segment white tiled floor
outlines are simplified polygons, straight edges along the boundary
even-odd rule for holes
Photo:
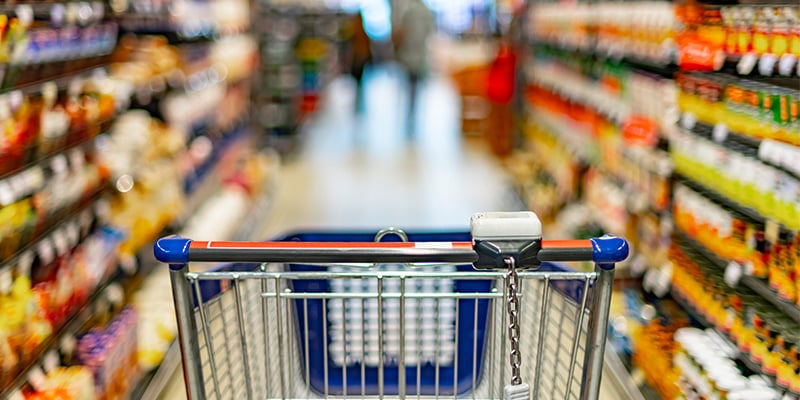
[[[377,229],[394,226],[409,230],[467,230],[470,216],[475,212],[519,209],[520,205],[511,191],[505,173],[481,140],[461,138],[457,95],[452,86],[443,78],[430,78],[420,91],[416,128],[410,136],[406,127],[407,102],[402,72],[393,67],[386,67],[369,72],[365,88],[366,110],[361,116],[353,113],[354,83],[346,77],[332,82],[323,101],[323,107],[308,128],[306,141],[300,153],[284,162],[272,213],[264,228],[262,237],[268,238],[289,232],[322,229],[332,230]],[[183,397],[180,374],[161,398],[168,399]],[[603,399],[621,399],[605,390]]]

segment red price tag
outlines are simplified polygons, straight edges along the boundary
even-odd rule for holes
[[[701,41],[697,38],[685,40],[679,45],[679,53],[678,62],[681,70],[688,71],[701,71],[705,72],[716,71],[723,67],[725,59],[725,54],[720,48],[715,48],[709,44]]]
[[[623,139],[627,145],[650,148],[654,147],[658,141],[659,128],[657,123],[648,117],[640,115],[631,115],[622,125],[622,135]]]

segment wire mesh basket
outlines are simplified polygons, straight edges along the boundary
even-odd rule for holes
[[[509,273],[497,269],[476,270],[471,263],[442,261],[434,255],[428,263],[415,256],[410,262],[319,262],[316,257],[290,255],[271,257],[280,263],[243,262],[226,265],[211,272],[189,272],[187,264],[173,264],[173,289],[181,328],[182,354],[188,376],[187,387],[192,398],[306,399],[311,398],[503,398],[503,389],[513,374],[508,360],[509,338],[507,305]],[[599,390],[599,372],[605,336],[613,270],[599,267],[590,272],[572,272],[560,264],[544,262],[533,270],[520,271],[518,292],[522,381],[531,383],[533,399],[595,399]],[[247,250],[237,256],[226,255],[198,256],[199,261],[222,258],[253,262],[255,257],[242,254],[269,246],[280,251],[297,247],[326,248],[348,247],[350,252],[369,252],[375,233],[332,232],[289,235],[271,243],[187,242],[185,248]],[[465,248],[471,237],[469,233],[413,233],[404,238],[423,252],[436,253],[441,246]],[[543,243],[539,257],[560,259],[561,248],[572,251],[577,241]],[[394,236],[386,236],[380,245],[395,249],[407,245]]]

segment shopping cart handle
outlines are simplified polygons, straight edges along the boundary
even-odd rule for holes
[[[412,263],[416,262],[471,263],[477,264],[479,260],[480,245],[497,244],[501,241],[466,242],[259,242],[194,241],[177,236],[170,236],[158,240],[153,248],[157,260],[176,266],[193,261],[222,262],[276,262],[339,263]],[[608,236],[586,240],[540,240],[533,246],[522,243],[525,250],[535,249],[532,258],[526,253],[524,260],[518,260],[518,267],[527,268],[538,266],[542,262],[581,261],[594,261],[605,269],[614,269],[614,264],[627,258],[629,251],[628,244],[624,239]],[[498,264],[483,264],[482,268],[500,268],[504,265],[501,259]],[[497,256],[504,256],[502,251]]]
[[[627,241],[619,237],[607,236],[597,238],[593,238],[586,240],[557,240],[543,241],[542,248],[539,252],[538,259],[543,262],[584,261],[593,261],[603,266],[603,268],[613,268],[613,264],[619,262],[623,261],[629,256],[629,246]]]

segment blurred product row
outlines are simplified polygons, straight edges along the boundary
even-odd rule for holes
[[[794,336],[800,322],[800,108],[800,21],[796,5],[767,3],[719,5],[697,3],[675,4],[667,2],[585,3],[570,4],[532,4],[528,11],[529,45],[520,64],[523,73],[518,114],[523,126],[519,147],[503,160],[527,206],[545,218],[551,231],[569,238],[611,233],[631,239],[634,251],[618,275],[611,324],[611,341],[632,376],[644,377],[643,382],[625,378],[641,398],[795,399],[800,395],[800,339]]]
[[[176,335],[171,296],[149,251],[153,240],[168,232],[184,232],[196,236],[232,237],[257,234],[258,227],[243,227],[247,218],[262,218],[277,170],[276,157],[251,145],[254,141],[249,124],[250,77],[256,69],[257,49],[255,38],[243,34],[251,23],[246,1],[224,0],[208,2],[29,2],[0,5],[0,68],[3,74],[0,105],[3,139],[0,148],[0,281],[0,397],[15,399],[122,399],[145,390],[153,371],[157,368]]]

